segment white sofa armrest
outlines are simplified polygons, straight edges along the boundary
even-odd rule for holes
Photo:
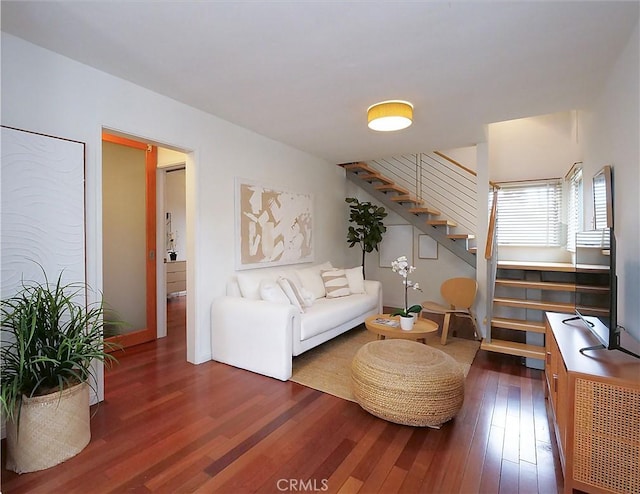
[[[371,294],[376,294],[378,302],[378,313],[381,314],[383,313],[383,301],[382,286],[381,282],[373,280],[364,280],[364,285],[366,293]]]
[[[292,353],[293,325],[300,325],[300,313],[294,306],[258,300],[252,300],[239,297],[226,296],[217,298],[212,302],[211,311],[212,356],[214,360],[285,381],[291,377],[292,369]]]

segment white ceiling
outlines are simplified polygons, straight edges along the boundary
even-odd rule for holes
[[[1,1],[2,30],[315,155],[337,163],[472,145],[483,140],[486,123],[589,107],[639,19],[639,2],[336,2],[294,1],[283,2],[157,1],[49,1]],[[367,129],[366,108],[376,102],[389,99],[407,99],[415,105],[414,124],[404,131],[384,134]]]

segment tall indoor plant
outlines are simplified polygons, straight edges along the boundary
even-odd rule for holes
[[[382,220],[388,215],[384,207],[374,205],[369,202],[360,202],[357,198],[351,197],[344,200],[350,204],[350,214],[349,221],[357,226],[349,226],[348,230],[347,239],[350,248],[358,244],[362,250],[362,260],[363,274],[364,276],[365,258],[366,253],[371,252],[375,249],[377,251],[383,235],[386,230]]]
[[[7,420],[7,468],[22,473],[51,467],[79,453],[90,441],[89,408],[89,387],[96,389],[96,380],[91,362],[95,359],[108,364],[117,361],[109,352],[116,346],[104,342],[102,333],[104,307],[102,302],[91,305],[85,305],[86,287],[84,283],[63,284],[61,273],[55,284],[50,284],[44,272],[44,282],[24,282],[15,295],[2,301],[0,317],[3,344],[0,349],[1,385],[0,397],[3,415]]]

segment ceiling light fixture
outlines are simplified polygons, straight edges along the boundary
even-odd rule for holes
[[[413,112],[413,105],[406,101],[394,100],[377,103],[369,107],[367,111],[368,119],[368,127],[373,130],[380,131],[393,131],[405,129],[412,124]]]

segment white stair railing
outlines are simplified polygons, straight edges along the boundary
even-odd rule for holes
[[[424,201],[426,206],[436,209],[441,212],[441,218],[452,220],[457,224],[460,232],[475,234],[477,227],[477,200],[476,173],[470,170],[441,154],[433,153],[419,153],[371,161],[367,163]]]

